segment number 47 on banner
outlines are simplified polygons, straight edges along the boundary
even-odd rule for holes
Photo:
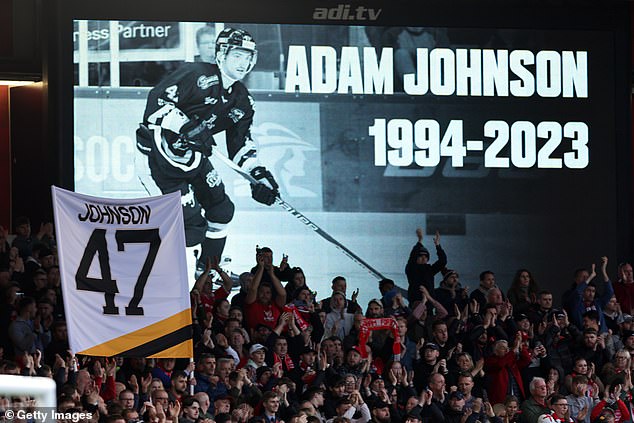
[[[103,292],[105,296],[105,304],[103,308],[103,314],[119,315],[119,310],[114,301],[115,294],[119,292],[117,287],[116,280],[112,279],[105,229],[94,229],[85,249],[78,269],[75,278],[77,289],[96,292]],[[143,230],[116,230],[115,235],[118,251],[124,251],[126,243],[149,243],[148,253],[135,285],[132,298],[125,310],[126,315],[144,315],[144,310],[139,305],[149,276],[155,261],[161,242],[158,229],[147,229]],[[89,269],[95,255],[98,255],[101,272],[101,278],[93,278],[88,276]]]

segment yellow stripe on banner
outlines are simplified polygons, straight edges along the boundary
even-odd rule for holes
[[[191,339],[183,342],[179,344],[162,351],[156,354],[149,356],[149,358],[174,358],[193,357],[193,343]]]
[[[117,338],[108,341],[102,344],[98,345],[77,353],[92,356],[101,356],[110,357],[147,343],[160,337],[192,324],[191,315],[191,309],[188,308],[178,313],[163,320]]]

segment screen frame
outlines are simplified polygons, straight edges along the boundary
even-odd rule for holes
[[[361,6],[382,9],[381,15],[375,22],[351,20],[342,23],[349,25],[461,27],[520,29],[592,30],[607,31],[613,35],[615,54],[613,65],[615,109],[614,121],[616,148],[617,214],[613,222],[598,222],[598,224],[613,225],[617,228],[617,261],[632,259],[634,246],[632,154],[631,57],[631,15],[628,2],[620,0],[601,5],[590,2],[565,2],[536,4],[522,1],[450,2],[433,1],[422,4],[407,4],[401,1],[386,4],[375,1],[344,2],[352,7]],[[46,93],[45,103],[49,141],[56,146],[53,159],[57,165],[57,172],[51,182],[65,188],[73,189],[73,45],[72,41],[73,19],[95,19],[189,21],[230,21],[239,22],[338,25],[337,21],[316,20],[313,16],[315,8],[332,8],[344,3],[332,1],[304,1],[300,2],[270,1],[265,4],[255,1],[227,2],[220,7],[214,2],[199,0],[181,0],[176,11],[173,3],[160,3],[144,0],[132,2],[120,0],[96,3],[78,0],[53,0],[43,4],[47,27],[45,32],[43,73]],[[588,193],[588,201],[601,202],[599,193]]]

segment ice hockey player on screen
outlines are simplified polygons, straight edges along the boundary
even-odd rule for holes
[[[225,192],[222,180],[207,158],[211,155],[215,144],[213,135],[225,130],[228,156],[244,170],[249,172],[259,183],[251,185],[252,196],[256,201],[268,205],[273,204],[278,193],[278,185],[270,172],[258,162],[256,148],[250,132],[254,114],[253,100],[245,86],[240,82],[253,68],[257,59],[256,45],[250,34],[244,30],[227,28],[220,32],[216,40],[216,64],[200,62],[185,64],[164,78],[149,94],[142,124],[137,131],[137,148],[147,156],[152,178],[163,193],[180,190],[184,215],[187,247],[193,247],[202,243],[202,262],[207,257],[220,257],[225,246],[227,226],[234,215],[234,205]]]

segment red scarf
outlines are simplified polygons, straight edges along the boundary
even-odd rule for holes
[[[309,326],[307,322],[303,319],[299,310],[295,305],[291,303],[284,306],[284,312],[288,312],[292,313],[296,320],[296,322],[299,328],[302,332],[307,330]]]
[[[301,378],[305,385],[312,385],[312,384],[315,379],[317,374],[316,373],[312,368],[311,366],[310,366],[302,360],[301,360],[299,364],[300,369],[304,372],[304,373]]]
[[[389,318],[383,318],[365,319],[361,322],[359,332],[359,341],[358,348],[363,359],[367,357],[366,343],[369,337],[371,331],[390,329],[394,338],[393,348],[394,361],[399,361],[401,352],[401,341],[396,320],[393,316]]]
[[[286,370],[290,371],[291,370],[295,367],[293,362],[289,355],[290,354],[287,354],[283,357],[281,357],[276,353],[273,354],[274,358],[274,365],[278,363],[282,363],[282,368],[283,370],[286,366]]]

